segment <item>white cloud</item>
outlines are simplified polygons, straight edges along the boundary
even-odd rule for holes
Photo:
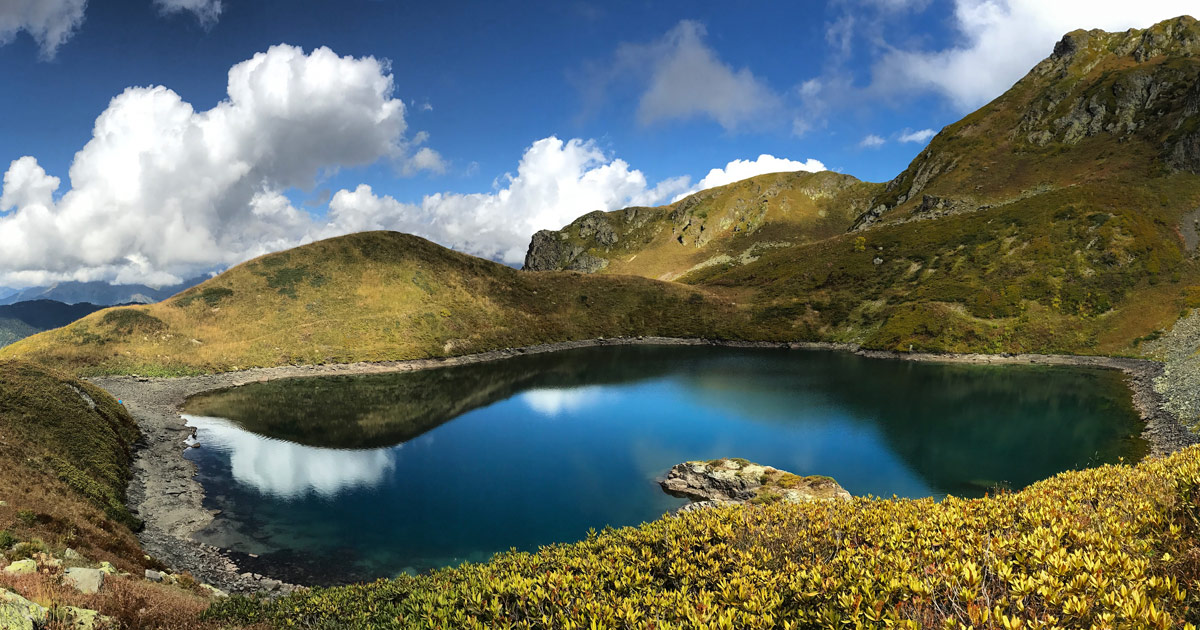
[[[406,136],[405,105],[397,98],[385,63],[373,58],[340,57],[324,47],[308,54],[292,46],[276,46],[229,70],[228,98],[207,111],[198,111],[166,86],[130,88],[113,99],[96,121],[92,138],[73,158],[67,191],[29,155],[13,161],[4,175],[0,198],[0,285],[23,286],[66,280],[104,280],[164,285],[203,271],[319,239],[362,230],[389,229],[413,233],[464,252],[514,264],[522,261],[531,235],[539,229],[557,229],[590,211],[662,203],[683,192],[715,186],[766,172],[823,169],[819,161],[798,162],[764,155],[755,160],[736,160],[712,171],[695,186],[687,175],[650,183],[642,172],[602,151],[593,141],[547,137],[527,147],[514,173],[497,179],[490,193],[438,193],[410,203],[378,192],[368,184],[333,192],[311,193],[329,172],[391,159],[399,172],[445,172],[448,163],[436,150],[423,146],[428,134]],[[328,212],[314,215],[293,206],[287,194],[298,189],[318,205],[328,197]]]
[[[330,203],[328,222],[314,234],[320,237],[365,230],[388,229],[416,234],[457,250],[511,264],[523,261],[532,233],[542,229],[558,229],[591,210],[615,210],[627,206],[652,206],[705,189],[761,174],[775,172],[824,170],[824,165],[813,158],[803,163],[762,154],[756,161],[734,160],[721,169],[714,169],[694,187],[689,176],[673,177],[650,187],[642,171],[632,169],[624,160],[608,158],[593,142],[574,139],[565,142],[553,136],[534,142],[522,157],[516,175],[505,175],[492,193],[466,194],[444,193],[426,196],[420,203],[406,203],[387,195],[377,195],[369,184],[337,192]]]
[[[208,27],[216,23],[223,9],[222,0],[154,0],[154,4],[165,14],[171,14],[185,11],[193,13],[202,26]]]
[[[676,201],[699,191],[725,185],[752,177],[770,173],[803,171],[814,172],[826,170],[825,165],[821,162],[811,158],[804,162],[781,158],[766,154],[762,154],[755,161],[745,160],[735,160],[730,162],[722,169],[714,168],[692,188],[687,191],[676,196],[672,201]]]
[[[445,172],[447,168],[446,162],[438,152],[428,147],[421,147],[405,163],[403,170],[406,174],[410,174],[422,171],[427,171],[432,173],[441,174]]]
[[[907,129],[900,133],[898,140],[902,143],[924,143],[937,134],[933,129],[925,129],[914,131]]]
[[[780,99],[764,81],[754,75],[749,68],[737,69],[721,59],[716,51],[705,42],[706,30],[701,23],[684,19],[658,40],[647,44],[623,44],[617,48],[615,63],[601,77],[591,77],[584,89],[594,99],[606,92],[612,83],[632,77],[645,84],[637,109],[638,122],[645,125],[668,120],[683,120],[706,117],[715,121],[727,130],[733,130],[743,126],[760,124],[765,116],[780,108]]]
[[[1118,0],[955,0],[954,24],[961,38],[960,44],[939,51],[893,50],[885,54],[874,70],[876,88],[889,92],[912,92],[915,88],[940,92],[962,111],[973,109],[999,96],[1053,50],[1054,43],[1070,30],[1098,28],[1113,31],[1147,27],[1159,21],[1195,12],[1199,9],[1195,0],[1149,0],[1138,2]]]
[[[185,423],[197,429],[196,441],[201,447],[219,450],[229,455],[232,476],[238,482],[265,494],[287,499],[300,498],[312,492],[328,498],[350,489],[374,487],[395,470],[396,447],[366,450],[354,450],[311,447],[256,435],[223,418],[184,415]]]
[[[886,143],[885,139],[875,134],[869,134],[862,139],[859,143],[859,147],[863,148],[874,149],[881,147]]]
[[[557,229],[585,213],[595,210],[611,210],[630,205],[647,205],[658,203],[687,185],[687,180],[674,179],[664,186],[649,187],[643,172],[630,168],[624,160],[608,158],[593,142],[574,139],[565,142],[552,136],[533,143],[521,158],[516,175],[505,175],[492,193],[463,194],[441,193],[427,196],[419,203],[404,203],[390,196],[377,196],[370,185],[362,184],[354,190],[339,190],[330,202],[329,223],[320,230],[320,234],[327,235],[375,229],[389,229],[413,233],[465,252],[510,263],[523,261],[531,234],[541,229]]]
[[[38,44],[44,57],[52,58],[60,46],[70,38],[83,22],[87,0],[0,0],[0,45],[4,45],[12,41],[19,32],[23,31],[29,34]]]
[[[371,164],[383,158],[405,159],[408,148],[403,101],[392,98],[393,84],[385,63],[373,58],[340,57],[324,47],[307,54],[293,46],[276,46],[230,69],[227,100],[201,113],[166,87],[130,88],[115,98],[96,120],[93,137],[76,155],[69,172],[71,188],[55,201],[52,194],[61,182],[47,175],[32,156],[15,160],[6,173],[0,208],[0,284],[28,284],[70,279],[167,280],[211,266],[235,263],[255,255],[302,243],[312,223],[308,215],[292,208],[282,193],[291,187],[310,189],[322,174],[342,167]],[[427,154],[417,161],[428,166],[434,160]]]

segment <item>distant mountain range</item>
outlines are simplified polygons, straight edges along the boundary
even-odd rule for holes
[[[35,300],[0,306],[0,347],[42,331],[64,326],[91,313],[107,307],[88,303],[70,304],[49,300]]]
[[[34,287],[18,290],[0,289],[0,305],[7,305],[36,300],[51,300],[67,304],[79,304],[86,303],[103,306],[138,303],[145,304],[159,302],[204,281],[207,277],[197,277],[176,285],[167,286],[157,289],[138,284],[122,285],[115,285],[104,282],[64,282],[42,287]]]

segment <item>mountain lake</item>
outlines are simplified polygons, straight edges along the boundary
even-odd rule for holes
[[[590,529],[638,525],[684,505],[686,500],[664,495],[657,482],[671,466],[684,461],[739,457],[799,474],[830,475],[854,495],[915,497],[976,496],[999,489],[1017,489],[1065,470],[1138,459],[1147,451],[1125,377],[1115,370],[1039,366],[940,364],[866,358],[846,352],[682,346],[618,346],[529,355],[495,362],[396,374],[294,379],[258,383],[194,396],[184,407],[185,420],[197,430],[195,447],[187,452],[207,493],[206,506],[221,512],[198,539],[234,551],[243,567],[302,584],[332,584],[415,572],[489,558],[494,553],[582,539]]]

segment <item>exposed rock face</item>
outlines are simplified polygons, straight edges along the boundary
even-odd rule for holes
[[[851,495],[831,478],[822,476],[801,477],[772,467],[755,464],[743,459],[727,458],[707,462],[691,461],[674,466],[660,483],[664,491],[674,496],[686,497],[695,502],[683,510],[731,503],[784,501],[794,503],[822,499],[848,499]]]
[[[534,234],[524,262],[524,269],[534,271],[571,270],[592,273],[607,267],[608,261],[588,254],[582,246],[567,241],[568,236],[565,231],[542,230]]]

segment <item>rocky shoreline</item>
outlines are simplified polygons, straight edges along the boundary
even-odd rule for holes
[[[316,376],[395,373],[496,361],[511,357],[589,347],[633,345],[714,346],[741,348],[778,348],[845,351],[872,358],[959,363],[1079,366],[1121,370],[1128,375],[1134,402],[1147,426],[1142,435],[1149,442],[1152,455],[1161,455],[1200,441],[1168,409],[1168,396],[1154,388],[1164,371],[1161,362],[1128,358],[1019,354],[929,354],[864,350],[853,344],[799,342],[749,342],[653,337],[594,338],[590,339],[499,350],[455,357],[387,362],[275,367],[181,378],[149,378],[133,376],[95,378],[90,380],[122,401],[137,421],[144,437],[137,449],[128,497],[130,509],[146,523],[138,538],[148,553],[179,571],[188,571],[199,579],[232,593],[287,592],[296,586],[240,569],[234,554],[193,540],[192,536],[213,521],[215,514],[203,506],[205,491],[195,478],[196,466],[182,456],[194,431],[185,425],[179,410],[187,398],[200,393],[259,381]]]

